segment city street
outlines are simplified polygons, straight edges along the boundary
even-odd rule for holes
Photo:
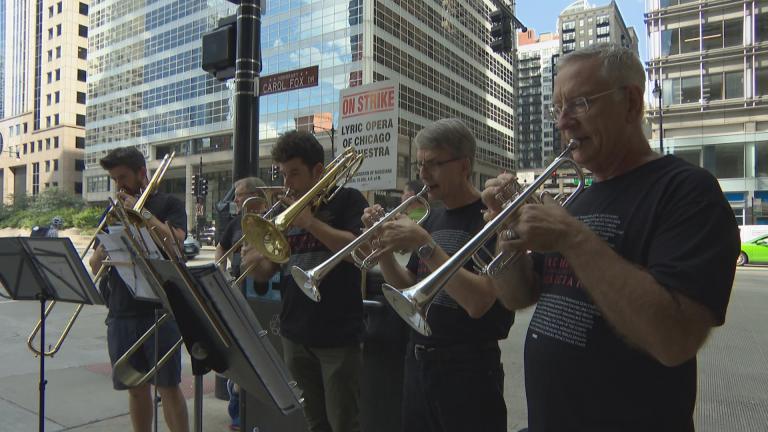
[[[716,330],[699,357],[699,398],[696,415],[697,430],[701,432],[730,431],[760,431],[768,429],[768,308],[767,266],[739,268],[725,326]],[[105,336],[105,307],[85,307],[59,353],[53,359],[46,359],[47,396],[46,401],[47,431],[130,431],[130,422],[127,412],[127,394],[112,391]],[[26,347],[26,339],[39,314],[39,306],[31,302],[17,302],[0,299],[0,422],[0,432],[37,431],[39,362]],[[533,309],[519,313],[509,337],[502,345],[506,375],[505,392],[509,413],[508,430],[514,432],[527,425],[526,417],[522,359],[523,338]],[[227,431],[226,403],[213,397],[213,378],[210,373],[206,378],[204,404],[204,431]],[[53,313],[49,323],[48,339],[54,338],[73,309],[73,305],[62,305]],[[191,419],[192,413],[192,381],[189,367],[185,364],[184,390],[188,397]],[[213,250],[207,247],[190,265],[211,262]]]

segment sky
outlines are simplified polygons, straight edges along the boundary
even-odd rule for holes
[[[556,32],[556,20],[560,12],[573,2],[573,0],[515,0],[515,16],[530,29],[535,29],[537,34],[548,32]],[[639,39],[639,52],[641,60],[646,61],[648,57],[646,45],[646,32],[643,17],[645,0],[615,0],[626,25],[634,27]],[[609,4],[611,0],[589,0],[589,3],[595,6],[604,6]]]

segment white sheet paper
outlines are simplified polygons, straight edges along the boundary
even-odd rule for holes
[[[108,234],[100,233],[98,237],[108,253],[111,263],[136,299],[160,302],[160,298],[155,293],[145,275],[134,262],[134,257],[121,236],[130,234],[124,232],[125,226],[110,226]],[[134,237],[139,243],[139,247],[148,249],[144,251],[136,251],[146,257],[153,258],[162,258],[160,251],[145,228],[138,229],[132,225],[128,225]]]

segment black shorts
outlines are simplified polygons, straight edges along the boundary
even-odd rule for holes
[[[108,318],[107,323],[107,333],[108,349],[111,363],[114,367],[115,362],[153,325],[155,320],[153,316],[144,316],[140,317],[120,318]],[[177,386],[181,381],[181,350],[177,350],[173,357],[162,367],[156,377],[157,385],[163,387],[170,387]],[[155,336],[148,339],[139,350],[134,353],[130,359],[130,364],[139,371],[144,372],[149,371],[154,364]],[[176,322],[171,320],[160,326],[159,335],[159,347],[158,360],[179,340],[180,334]],[[125,390],[129,388],[117,379],[113,373],[113,387],[117,390]],[[151,378],[149,382],[154,383],[156,378]]]

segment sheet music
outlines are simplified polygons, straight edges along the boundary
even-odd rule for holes
[[[127,225],[131,233],[124,233],[125,225],[109,226],[109,233],[101,233],[97,235],[107,251],[111,263],[131,291],[135,298],[160,302],[160,298],[155,293],[145,275],[135,263],[133,255],[122,239],[123,235],[132,235],[139,243],[139,247],[146,250],[135,251],[151,259],[162,259],[162,255],[145,227],[140,229],[133,225]]]

